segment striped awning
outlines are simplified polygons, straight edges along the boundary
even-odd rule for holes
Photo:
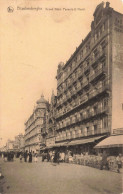
[[[123,147],[123,135],[113,135],[103,140],[94,147],[95,148],[110,148],[119,147]]]

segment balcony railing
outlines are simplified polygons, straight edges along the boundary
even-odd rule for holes
[[[109,84],[107,84],[103,86],[99,88],[97,88],[99,89],[92,92],[91,91],[89,95],[89,99],[90,99],[105,91],[105,90],[109,90]]]
[[[98,75],[102,75],[101,74],[106,72],[107,71],[103,68],[101,68],[97,70],[94,74],[89,77],[89,81],[91,82],[96,78],[100,76]]]
[[[88,85],[89,82],[87,81],[85,82],[83,82],[82,85],[83,88]]]
[[[98,60],[104,55],[105,55],[106,52],[105,49],[103,50],[99,52],[98,52],[97,56],[94,57],[91,61],[91,65],[95,65],[93,64],[98,63]]]
[[[88,96],[87,95],[83,95],[81,99],[80,100],[80,104],[85,103],[87,100],[88,102]]]
[[[94,91],[89,93],[89,99],[92,98],[97,95],[97,90]]]
[[[77,76],[77,78],[80,78],[83,74],[83,72],[82,71],[78,71]]]
[[[85,73],[89,70],[89,66],[85,66],[87,67],[84,67],[84,71]]]

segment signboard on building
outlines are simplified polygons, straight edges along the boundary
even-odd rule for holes
[[[113,132],[113,134],[117,134],[118,135],[123,134],[123,128],[117,128],[119,129],[114,129]]]

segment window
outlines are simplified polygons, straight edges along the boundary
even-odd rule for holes
[[[70,72],[72,69],[72,63],[70,66]]]
[[[105,29],[105,22],[102,27],[102,31],[106,30]]]
[[[108,106],[108,99],[104,99],[104,108]]]
[[[94,106],[94,112],[96,115],[97,112],[97,108],[98,110],[97,106]]]
[[[87,134],[89,134],[89,127],[86,127],[87,131]]]
[[[96,48],[94,51],[94,55],[96,58],[98,54],[98,50]]]
[[[106,116],[104,119],[104,128],[107,128],[108,126],[108,118]]]
[[[97,134],[97,125],[94,125],[94,134]]]
[[[102,51],[106,46],[106,40],[105,40],[101,43]]]
[[[87,62],[87,66],[89,66],[90,60],[90,58],[89,58],[85,61]]]
[[[84,57],[83,56],[83,49],[80,53],[80,58]]]

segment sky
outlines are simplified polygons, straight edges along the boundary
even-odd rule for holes
[[[4,145],[8,139],[14,139],[14,137],[20,133],[24,133],[24,123],[32,113],[35,103],[40,97],[42,93],[47,100],[50,99],[53,88],[56,95],[56,85],[57,87],[56,75],[58,63],[62,61],[65,63],[70,57],[77,47],[86,36],[90,30],[91,21],[93,20],[93,14],[96,6],[103,1],[97,0],[51,0],[30,0],[20,1],[14,0],[1,0],[0,3],[0,72],[0,140],[0,146]],[[123,13],[123,0],[111,0],[109,5],[117,11]],[[27,8],[31,7],[35,8],[36,7],[42,8],[42,10],[21,10],[26,7]],[[76,11],[69,10],[53,10],[56,8],[76,8]],[[11,14],[6,10],[10,5],[14,10]],[[81,7],[81,10],[77,9]]]

